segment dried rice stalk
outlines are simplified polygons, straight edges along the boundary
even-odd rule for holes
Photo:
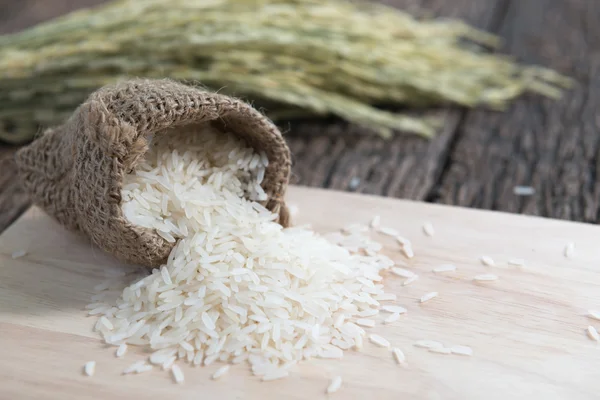
[[[457,21],[420,21],[401,11],[385,6],[335,0],[173,0],[118,0],[101,7],[76,12],[17,34],[0,36],[0,139],[16,142],[30,139],[40,126],[58,125],[93,91],[99,87],[131,76],[196,81],[225,93],[250,99],[266,109],[267,115],[275,120],[309,116],[334,115],[369,128],[386,137],[397,130],[429,137],[434,134],[439,122],[430,118],[398,114],[374,108],[383,104],[423,107],[451,103],[469,107],[482,105],[501,110],[509,100],[528,91],[551,97],[559,96],[561,87],[568,87],[570,80],[550,70],[534,67],[523,67],[506,58],[481,52],[478,47],[461,45],[460,41],[466,38],[480,45],[497,45],[496,37]]]

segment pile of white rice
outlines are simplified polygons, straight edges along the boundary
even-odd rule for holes
[[[134,224],[154,229],[167,240],[177,243],[165,265],[127,287],[119,287],[122,277],[102,286],[103,292],[95,296],[90,314],[101,316],[95,326],[107,343],[119,346],[120,355],[124,354],[125,345],[137,345],[154,350],[147,362],[138,363],[126,372],[143,372],[151,363],[172,370],[177,382],[183,381],[183,375],[176,362],[186,361],[195,365],[208,365],[216,361],[238,363],[248,360],[254,373],[266,381],[287,376],[289,368],[299,361],[313,357],[342,358],[344,350],[361,347],[366,332],[361,326],[372,326],[382,301],[394,300],[396,296],[384,293],[380,272],[394,265],[390,259],[379,254],[381,245],[368,239],[364,227],[356,226],[334,235],[329,240],[304,227],[284,228],[274,222],[276,216],[256,202],[265,199],[265,194],[260,186],[268,161],[264,154],[258,154],[235,137],[207,129],[196,135],[170,136],[155,141],[144,162],[128,177],[122,193],[124,215]]]

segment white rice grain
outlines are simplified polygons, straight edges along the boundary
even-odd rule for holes
[[[397,299],[397,297],[395,294],[391,293],[382,293],[384,294],[379,294],[374,296],[374,299],[378,301],[393,301]]]
[[[588,326],[586,330],[589,338],[595,341],[600,341],[600,335],[597,331],[593,326]]]
[[[518,258],[515,258],[508,260],[508,264],[512,266],[522,267],[525,266],[525,260]]]
[[[480,259],[481,263],[486,266],[495,266],[495,262],[491,257],[487,256],[483,255],[485,256],[481,256]]]
[[[363,339],[361,335],[357,335],[354,339],[354,348],[357,350],[361,350],[363,347]]]
[[[535,194],[536,192],[535,188],[534,188],[530,186],[514,186],[513,189],[513,193],[517,196],[531,196]]]
[[[288,206],[288,208],[290,215],[292,218],[297,216],[299,213],[299,207],[296,205],[292,204]]]
[[[166,267],[167,266],[162,266],[160,271],[164,282],[167,285],[171,285],[172,283],[169,273]]]
[[[25,250],[16,250],[18,251],[14,251],[11,256],[13,260],[14,259],[17,259],[22,257],[26,255],[27,253],[27,251]]]
[[[219,354],[211,354],[213,355],[208,355],[205,357],[203,362],[204,366],[206,366],[210,365],[214,362],[219,358]],[[267,337],[266,335],[263,337]]]
[[[153,369],[153,366],[148,364],[144,364],[139,366],[138,366],[135,371],[136,374],[138,374],[149,371]]]
[[[400,348],[393,348],[392,351],[393,356],[396,362],[400,365],[405,365],[406,363],[406,359],[405,355]]]
[[[368,232],[369,228],[368,226],[362,224],[358,224],[354,223],[356,224],[351,224],[343,228],[343,231],[350,234],[355,234]]]
[[[423,231],[426,236],[433,237],[435,233],[435,230],[432,224],[433,223],[427,222],[423,224]]]
[[[379,310],[377,309],[368,309],[358,313],[357,316],[362,317],[370,317],[379,314]],[[342,316],[343,318],[343,315]]]
[[[438,296],[438,292],[429,292],[421,297],[420,299],[420,303],[424,303]]]
[[[407,286],[413,283],[418,280],[418,276],[416,275],[413,276],[405,280],[402,284],[403,286]]]
[[[455,345],[450,348],[452,354],[467,356],[472,356],[473,352],[472,348],[468,346],[460,345]]]
[[[340,348],[333,346],[331,346],[331,347],[327,349],[322,351],[319,355],[320,358],[339,359],[343,358],[343,352]]]
[[[395,238],[397,242],[401,247],[408,246],[412,246],[412,245],[411,241],[404,237],[399,235],[398,234]]]
[[[127,350],[127,344],[124,343],[120,345],[119,346],[116,351],[115,355],[120,358],[124,356]]]
[[[384,318],[384,323],[386,324],[390,324],[399,320],[400,316],[400,314],[399,313],[396,313],[392,314],[388,317],[385,320]]]
[[[479,274],[481,275],[476,275],[473,279],[473,280],[478,282],[493,281],[498,280],[498,276],[493,274]]]
[[[381,336],[374,334],[370,334],[369,337],[369,341],[374,344],[380,347],[384,347],[386,348],[390,347],[390,342],[386,339]]]
[[[328,394],[332,394],[338,391],[340,388],[342,384],[342,377],[340,376],[335,376],[331,381],[329,385],[326,390],[327,395]]]
[[[179,384],[183,383],[185,379],[185,377],[182,371],[178,365],[174,364],[171,366],[171,370],[172,376],[175,382]]]
[[[216,370],[213,374],[212,377],[213,380],[217,380],[218,379],[229,371],[230,367],[230,365],[225,365]]]
[[[451,272],[456,270],[456,266],[451,264],[446,264],[433,268],[432,272],[436,273]]]
[[[109,330],[113,330],[114,328],[113,324],[104,316],[101,316],[99,320],[99,323],[103,325],[105,328]]]
[[[433,347],[428,349],[429,352],[435,353],[449,355],[447,354],[452,354],[452,352],[450,348],[442,347]]]
[[[177,359],[177,357],[173,355],[169,358],[162,364],[162,368],[163,370],[167,370],[171,369],[174,365],[174,363]]]
[[[145,365],[145,361],[142,360],[132,364],[123,370],[123,373],[124,375],[133,373],[137,371],[137,369]]]
[[[270,371],[267,373],[262,377],[262,381],[270,381],[284,378],[289,376],[289,372],[287,370],[281,369],[275,369],[277,370]]]
[[[593,319],[598,320],[600,321],[600,311],[594,310],[589,310],[587,315],[588,317]]]
[[[382,234],[387,236],[398,237],[400,234],[397,230],[389,227],[380,227],[377,231]]]
[[[428,349],[437,348],[442,348],[444,347],[442,343],[436,341],[430,340],[420,340],[414,343],[415,348],[416,347]]]
[[[575,245],[573,242],[569,242],[565,247],[564,252],[564,256],[567,258],[573,258],[575,254]]]
[[[415,276],[416,274],[406,269],[397,267],[393,267],[390,271],[394,274],[401,277],[406,278],[411,278]]]
[[[381,309],[384,311],[391,313],[403,314],[407,312],[406,308],[399,306],[388,305],[384,305]]]
[[[360,185],[361,179],[358,177],[355,176],[350,179],[348,186],[349,189],[354,190]]]
[[[85,375],[90,376],[90,377],[94,375],[96,366],[96,362],[94,361],[88,361],[84,366],[84,371]]]
[[[375,321],[371,319],[358,319],[357,321],[356,319],[356,324],[360,326],[369,327],[374,327],[375,325]]]
[[[402,251],[406,257],[410,259],[414,257],[414,252],[411,246],[407,245],[405,245],[402,249]]]
[[[381,219],[379,215],[375,215],[372,219],[370,223],[370,227],[373,229],[377,229],[380,227],[380,223]]]

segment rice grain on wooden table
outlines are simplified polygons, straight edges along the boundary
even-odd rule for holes
[[[589,310],[587,315],[591,318],[596,320],[600,320],[600,311],[594,310]]]
[[[436,341],[430,340],[420,340],[414,343],[415,348],[416,347],[428,349],[435,348],[442,348],[444,347],[442,343]]]
[[[25,250],[15,250],[11,255],[12,259],[17,259],[23,257],[27,254],[27,251]]]
[[[487,256],[481,256],[480,259],[483,265],[488,266],[495,266],[495,262],[491,257]]]
[[[419,279],[420,278],[416,275],[413,276],[405,280],[402,284],[403,286],[407,286],[413,283]]]
[[[473,354],[473,350],[468,346],[460,345],[457,345],[450,347],[450,349],[453,355],[454,354],[466,356],[470,356]]]
[[[498,280],[498,276],[494,274],[479,274],[481,275],[477,275],[472,279],[475,281],[480,282],[493,281]]]
[[[369,337],[370,342],[380,347],[386,347],[386,348],[390,346],[390,342],[386,339],[379,335],[375,334],[370,334]]]
[[[94,361],[88,361],[84,366],[84,371],[85,375],[90,376],[90,377],[94,375],[96,366],[96,362]]]
[[[508,261],[508,263],[509,265],[514,266],[521,267],[525,266],[525,260],[520,258],[513,258]]]
[[[588,327],[586,330],[589,337],[591,339],[595,341],[600,341],[600,335],[596,329],[592,326],[588,326]]]
[[[394,313],[403,314],[407,312],[406,308],[399,306],[387,305],[385,305],[381,307],[382,311],[386,311],[390,313]]]
[[[391,272],[396,275],[402,277],[407,278],[411,278],[415,276],[416,274],[413,272],[406,269],[397,267],[393,267],[392,269],[391,267]]]
[[[426,236],[433,237],[435,233],[435,230],[433,224],[429,222],[425,222],[423,226],[423,231]]]
[[[445,265],[441,265],[432,269],[432,272],[438,273],[451,272],[456,270],[456,266],[451,264],[443,264]]]
[[[429,292],[421,297],[419,300],[420,303],[424,303],[429,301],[438,296],[438,292]]]
[[[229,365],[225,365],[216,370],[213,374],[212,377],[213,380],[217,380],[218,379],[224,375],[229,371],[230,367]]]
[[[171,371],[174,381],[179,384],[183,383],[185,379],[185,377],[182,371],[178,365],[175,364],[171,366]]]
[[[427,350],[430,352],[439,354],[443,354],[447,355],[452,354],[452,352],[450,348],[442,347],[432,347]]]
[[[406,359],[405,355],[400,348],[393,348],[392,351],[394,358],[397,363],[402,365],[405,364],[406,364]]]
[[[331,394],[336,392],[340,389],[342,382],[342,377],[340,376],[335,376],[331,381],[326,391],[327,394]]]
[[[123,357],[125,354],[127,350],[127,345],[123,343],[124,344],[119,345],[119,346],[116,351],[116,357]]]
[[[564,251],[564,256],[567,258],[573,258],[575,254],[575,244],[572,242],[570,242],[566,244]]]

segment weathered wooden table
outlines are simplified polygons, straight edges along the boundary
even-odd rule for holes
[[[540,0],[530,1],[508,0],[387,0],[386,2],[402,8],[431,10],[437,15],[463,18],[469,23],[499,35],[506,41],[502,51],[513,55],[523,62],[551,67],[576,79],[579,83],[558,102],[534,96],[526,96],[518,100],[505,113],[451,108],[435,111],[445,115],[445,127],[432,142],[400,135],[389,141],[364,137],[357,128],[338,122],[303,123],[283,127],[294,155],[294,183],[478,208],[499,210],[596,223],[600,218],[600,26],[600,2],[592,0]],[[0,33],[15,31],[82,6],[102,3],[104,0],[0,0]],[[12,158],[16,147],[0,146],[0,232],[30,204],[18,182]],[[532,197],[519,197],[513,194],[514,185],[531,185],[537,190]]]

